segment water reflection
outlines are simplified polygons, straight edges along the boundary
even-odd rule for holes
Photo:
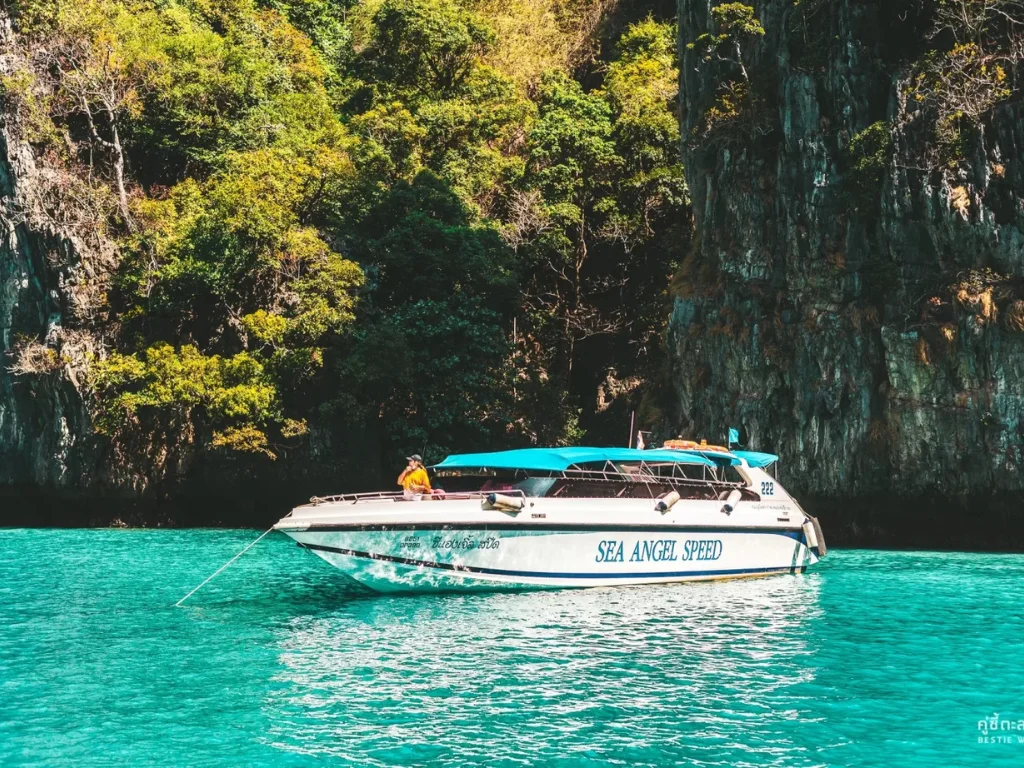
[[[1019,768],[1024,746],[978,744],[977,721],[994,713],[1019,719],[1024,678],[1024,556],[836,551],[810,575],[724,583],[566,592],[392,598],[360,597],[316,557],[272,536],[179,609],[174,603],[256,536],[246,531],[3,531],[0,539],[0,765],[127,765],[252,766],[387,765],[393,766],[552,765],[876,766],[887,761],[918,768],[946,765]]]
[[[297,616],[278,628],[279,670],[264,706],[272,744],[285,751],[349,758],[366,765],[423,763],[461,765],[471,760],[572,759],[578,764],[615,760],[654,765],[680,760],[710,760],[728,742],[762,766],[804,751],[787,730],[771,729],[771,723],[814,719],[790,690],[813,676],[809,627],[820,616],[818,575],[701,584],[485,595],[447,595],[349,601],[332,612]]]

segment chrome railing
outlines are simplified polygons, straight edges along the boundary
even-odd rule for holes
[[[642,485],[663,485],[674,489],[679,487],[704,488],[715,491],[729,490],[746,487],[744,483],[709,478],[692,478],[678,475],[658,475],[647,472],[627,473],[616,471],[567,469],[555,475],[555,479],[589,482],[606,482]],[[310,497],[310,503],[314,505],[325,503],[356,503],[372,501],[407,501],[416,499],[406,496],[405,491],[382,491]],[[438,490],[430,494],[422,494],[417,497],[424,500],[462,500],[485,499],[493,493],[525,497],[524,491],[518,489],[486,490],[450,492]]]
[[[401,501],[432,500],[436,501],[485,499],[496,493],[501,495],[525,497],[525,493],[519,489],[454,492],[447,492],[439,489],[431,493],[417,494],[411,497],[407,496],[404,491],[390,492],[370,492],[311,497],[309,502],[315,506],[324,503],[338,503],[345,502],[356,503],[370,501]]]
[[[661,475],[647,472],[629,473],[614,471],[565,469],[557,477],[558,479],[646,484],[712,486],[724,488],[745,487],[744,483],[717,479],[709,477],[703,478],[694,478],[679,474]]]

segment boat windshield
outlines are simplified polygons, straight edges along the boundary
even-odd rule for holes
[[[524,472],[514,472],[503,471],[485,474],[439,473],[435,484],[449,493],[504,491],[518,490],[531,497],[547,496],[558,478],[544,475],[529,476]]]
[[[722,487],[746,484],[732,467],[712,467],[671,462],[588,462],[560,472],[545,471],[533,473],[520,469],[438,470],[436,485],[449,493],[521,491],[526,497],[626,497],[656,497],[675,489],[686,498],[716,498]]]
[[[528,497],[541,497],[545,496],[549,493],[556,482],[557,478],[553,477],[530,477],[517,482],[512,486],[516,490],[520,490]]]

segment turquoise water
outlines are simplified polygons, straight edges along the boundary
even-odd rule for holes
[[[342,588],[330,567],[276,535],[267,538],[182,608],[171,605],[256,535],[250,531],[0,531],[0,765],[158,766],[527,766],[682,765],[729,766],[1024,765],[1024,743],[979,743],[978,720],[999,712],[999,719],[1024,721],[1024,556],[859,551],[834,551],[814,574],[719,583],[538,593],[367,598]]]

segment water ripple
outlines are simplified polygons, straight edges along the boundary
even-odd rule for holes
[[[874,766],[884,761],[908,765],[1024,765],[1024,744],[979,744],[977,722],[988,715],[1024,720],[1024,599],[1019,595],[1024,559],[1018,556],[837,551],[810,575],[703,584],[514,594],[372,597],[344,582],[329,567],[279,538],[270,538],[180,609],[172,604],[253,536],[245,531],[0,531],[0,765],[163,765],[556,766]]]

